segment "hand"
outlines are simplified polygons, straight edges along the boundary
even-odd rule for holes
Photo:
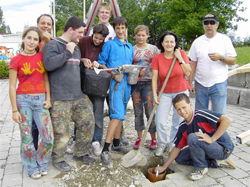
[[[159,102],[157,95],[157,93],[154,97],[154,103],[159,105],[160,100]]]
[[[190,84],[189,92],[192,94],[195,94],[195,88],[193,84]]]
[[[84,58],[82,58],[83,63],[85,67],[90,68],[91,68],[92,65],[90,59]]]
[[[47,31],[45,31],[42,36],[42,38],[46,44],[47,43],[50,41],[51,37],[50,33]]]
[[[199,137],[200,137],[202,138],[197,140],[202,141],[203,141],[209,144],[213,143],[212,138],[208,135],[205,133],[199,132],[194,133]]]
[[[145,68],[143,68],[141,69],[139,74],[142,76],[144,76],[146,71]]]
[[[45,109],[49,109],[52,105],[51,106],[51,101],[45,100],[43,103],[44,106],[43,106]]]
[[[23,65],[24,68],[21,68],[21,69],[24,73],[25,75],[29,75],[33,73],[35,69],[34,68],[31,72],[30,67],[30,63],[25,62]]]
[[[154,171],[156,174],[157,170],[159,173],[162,173],[167,169],[162,166],[157,166]]]
[[[180,49],[176,49],[174,52],[175,57],[179,60],[179,62],[183,61],[183,59],[180,52]]]
[[[95,60],[92,64],[92,68],[93,67],[99,68],[100,64],[96,61]]]
[[[12,118],[14,122],[15,121],[17,123],[21,123],[22,122],[22,118],[19,112],[16,112],[12,114]]]
[[[37,65],[41,68],[40,71],[37,67],[36,70],[42,74],[45,72],[45,69],[42,62],[40,61],[36,63],[39,64]]]
[[[217,61],[219,60],[224,56],[218,53],[210,53],[208,54],[209,58],[213,61]]]
[[[66,46],[66,50],[67,48],[73,55],[74,50],[76,46],[77,45],[73,42],[69,42]]]
[[[122,81],[123,77],[121,74],[115,74],[113,77],[114,80],[119,83],[120,82]]]

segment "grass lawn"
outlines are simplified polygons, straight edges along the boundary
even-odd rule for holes
[[[239,64],[240,66],[250,63],[250,47],[237,47],[236,50],[237,53],[236,64]]]

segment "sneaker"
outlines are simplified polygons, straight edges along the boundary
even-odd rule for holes
[[[138,150],[141,140],[141,138],[137,138],[135,143],[133,147],[133,149]]]
[[[120,142],[124,145],[129,145],[129,143],[128,139],[124,136],[120,136]]]
[[[75,146],[75,142],[74,140],[72,144],[67,146],[67,151],[65,151],[69,154],[73,154]]]
[[[190,174],[188,177],[190,179],[196,181],[194,180],[198,180],[202,178],[204,174],[205,175],[208,171],[208,168],[207,167],[201,170],[195,170],[191,173]]]
[[[111,168],[112,168],[113,164],[111,157],[108,151],[105,151],[101,153],[101,158],[102,164]]]
[[[127,147],[122,146],[121,142],[119,146],[114,146],[112,143],[111,150],[118,152],[122,152],[121,153],[125,154],[129,152],[129,149],[125,148]]]
[[[42,176],[46,176],[48,174],[47,170],[43,171],[41,170],[39,171]]]
[[[94,153],[96,156],[100,156],[100,155],[102,151],[101,146],[100,148],[100,143],[97,141],[93,142],[92,143],[92,149]]]
[[[54,162],[51,164],[59,170],[59,171],[63,172],[67,172],[71,170],[71,166],[65,161],[60,161],[62,162],[56,162],[58,163]]]
[[[41,176],[40,172],[36,171],[38,172],[36,172],[29,176],[33,179],[37,179],[41,178],[42,174]]]
[[[151,142],[149,149],[152,150],[156,150],[157,144],[157,140],[156,139],[152,139]]]
[[[236,169],[236,165],[232,159],[228,157],[227,159],[223,160],[216,160],[218,167],[223,168],[227,168]]]
[[[87,154],[83,155],[85,156],[79,156],[81,157],[75,156],[73,156],[73,159],[77,161],[81,161],[85,164],[90,164],[96,161],[96,158],[93,157]]]
[[[165,149],[165,147],[161,146],[160,146],[156,149],[155,154],[157,156],[162,156]]]

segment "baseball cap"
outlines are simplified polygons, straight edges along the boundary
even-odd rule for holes
[[[203,22],[209,20],[213,20],[217,22],[218,22],[218,17],[213,13],[208,13],[204,16],[203,21]]]

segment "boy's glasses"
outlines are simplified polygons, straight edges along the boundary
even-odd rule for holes
[[[210,24],[211,25],[215,25],[217,23],[214,21],[204,21],[203,24],[206,25]]]

